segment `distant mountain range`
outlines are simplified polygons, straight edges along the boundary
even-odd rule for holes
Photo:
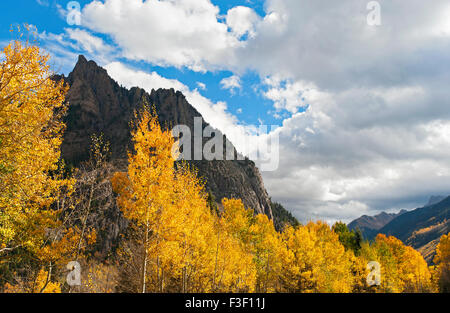
[[[365,238],[372,238],[376,236],[381,228],[382,228],[394,219],[399,216],[407,212],[406,210],[403,210],[398,213],[389,213],[383,212],[375,216],[364,215],[348,224],[349,229],[353,230],[358,228],[362,233]]]
[[[376,216],[371,217],[367,216],[363,216],[355,220],[348,224],[349,229],[360,229],[366,239],[373,239],[376,235],[380,233],[394,236],[421,252],[427,261],[431,263],[435,254],[435,250],[440,238],[443,234],[447,234],[450,230],[450,197],[437,196],[433,196],[428,203],[424,207],[409,211],[403,210],[397,214],[389,214],[384,212]]]

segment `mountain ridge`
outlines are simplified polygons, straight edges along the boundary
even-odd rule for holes
[[[354,220],[348,224],[349,230],[354,230],[359,229],[361,232],[364,238],[371,238],[375,236],[378,230],[385,226],[387,224],[398,216],[407,212],[406,210],[402,210],[398,213],[391,213],[381,212],[380,214],[373,216],[364,215]]]
[[[64,79],[70,87],[67,97],[69,108],[66,120],[67,127],[62,146],[62,155],[64,159],[73,164],[78,164],[88,158],[91,134],[102,133],[110,143],[111,154],[113,159],[126,160],[126,153],[131,147],[131,140],[129,124],[133,117],[134,111],[139,108],[142,102],[147,102],[155,107],[162,126],[184,124],[193,130],[193,117],[203,117],[186,99],[182,93],[173,89],[154,89],[149,93],[138,87],[128,89],[121,86],[108,75],[107,71],[99,66],[93,61],[88,61],[85,57],[80,55],[73,71],[66,77],[60,76],[55,79]],[[199,175],[206,179],[206,188],[213,193],[218,202],[225,197],[241,198],[245,205],[252,208],[258,213],[267,214],[272,220],[271,202],[263,183],[261,175],[254,162],[246,158],[244,160],[224,161],[187,161],[199,170]],[[203,121],[203,128],[209,125],[206,121]]]
[[[450,197],[446,197],[445,199],[437,203],[410,211],[396,218],[379,230],[380,233],[394,236],[421,252],[430,264],[434,256],[434,250],[441,236],[450,232]]]
[[[370,240],[374,239],[376,235],[380,233],[389,236],[394,236],[399,239],[407,245],[411,246],[421,252],[427,262],[431,265],[435,254],[435,250],[441,236],[450,232],[450,197],[436,196],[432,196],[425,206],[409,211],[403,211],[395,215],[381,227],[374,227],[370,229],[364,228],[363,222],[368,220],[361,217],[349,223],[349,228],[355,229],[362,225],[362,230],[365,238]],[[384,212],[376,216],[387,214]]]

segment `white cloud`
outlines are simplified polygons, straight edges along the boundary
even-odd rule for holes
[[[189,91],[188,87],[177,80],[173,79],[168,79],[161,76],[155,72],[147,73],[143,71],[134,70],[127,67],[123,64],[119,62],[113,62],[104,66],[104,67],[112,78],[118,81],[122,85],[127,88],[136,87],[144,88],[149,92],[153,89],[160,89],[158,88],[170,89],[172,88],[179,91],[184,92]]]
[[[227,12],[226,21],[228,26],[231,30],[233,34],[239,38],[247,34],[250,38],[255,36],[255,26],[261,19],[254,10],[248,7],[238,6],[231,9]]]
[[[235,89],[241,89],[241,81],[239,77],[235,75],[232,75],[232,76],[225,78],[220,81],[220,86],[221,84],[222,89],[226,89],[230,90],[231,94],[235,92]]]
[[[441,59],[447,54],[449,37],[436,37],[431,35],[432,29],[438,28],[445,29],[446,21],[444,12],[448,12],[448,0],[436,0],[431,4],[420,0],[404,1],[380,1],[382,18],[382,25],[378,27],[368,26],[366,19],[368,13],[366,9],[367,1],[359,0],[352,0],[341,2],[294,0],[266,0],[266,15],[261,23],[257,24],[254,38],[250,38],[243,47],[237,47],[235,60],[240,63],[236,67],[256,69],[263,77],[276,75],[296,81],[314,82],[320,89],[350,88],[354,86],[390,85],[404,83],[428,74],[437,68],[429,63],[430,54],[438,54]],[[431,66],[425,69],[425,64]]]
[[[446,103],[450,102],[450,91],[443,82],[450,82],[450,37],[447,33],[449,1],[437,0],[431,4],[417,0],[407,2],[395,1],[380,1],[383,24],[379,27],[369,27],[366,22],[366,1],[352,0],[344,2],[283,0],[267,0],[266,5],[266,16],[255,28],[255,35],[246,42],[245,46],[236,49],[237,68],[241,71],[249,68],[268,78],[264,83],[269,88],[262,94],[274,102],[275,115],[280,116],[279,111],[288,111],[294,115],[284,121],[280,130],[281,157],[279,171],[262,173],[270,195],[290,207],[303,220],[313,218],[349,220],[367,212],[421,206],[431,194],[450,194],[449,140],[450,112]],[[296,113],[304,104],[310,105],[305,113]]]
[[[112,52],[113,48],[105,43],[101,38],[92,35],[88,31],[76,28],[65,28],[66,32],[69,38],[74,41],[80,45],[80,50],[84,50],[91,54],[100,52],[104,54]]]
[[[232,59],[233,49],[240,45],[239,41],[228,29],[227,25],[219,21],[219,8],[207,0],[152,1],[132,0],[107,0],[104,2],[94,1],[84,7],[82,14],[83,25],[97,32],[109,34],[121,48],[125,57],[134,60],[143,60],[160,65],[185,66],[197,71],[202,71],[211,67],[221,66],[224,59]]]
[[[201,82],[197,82],[197,85],[200,90],[206,90],[207,89],[205,84]]]
[[[43,32],[39,34],[39,38],[43,43],[43,48],[47,50],[52,56],[52,61],[55,62],[54,67],[64,71],[70,71],[73,67],[73,60],[76,60],[77,54],[83,54],[88,58],[94,59],[101,65],[109,63],[116,55],[115,48],[105,42],[102,38],[98,37],[83,29],[75,28],[65,28],[63,33],[58,34]]]
[[[295,211],[296,215],[304,221],[313,217],[323,219],[327,221],[340,220],[348,221],[362,214],[374,213],[378,210],[389,210],[418,207],[425,202],[427,197],[433,194],[441,194],[446,195],[450,193],[450,121],[431,117],[423,118],[428,106],[421,111],[421,106],[431,103],[429,97],[422,88],[409,86],[402,88],[396,87],[372,90],[366,89],[357,89],[333,93],[321,92],[313,88],[302,94],[310,105],[306,112],[298,113],[283,122],[283,126],[276,131],[280,137],[280,166],[278,171],[263,173],[266,185],[271,195]]]
[[[297,113],[298,109],[306,105],[303,100],[303,93],[308,92],[309,88],[304,82],[298,82],[282,81],[276,78],[265,78],[265,84],[270,88],[265,92],[263,93],[264,97],[273,101],[274,107],[277,111],[286,110],[292,113]]]

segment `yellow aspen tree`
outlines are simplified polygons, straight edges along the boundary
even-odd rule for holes
[[[25,283],[21,282],[18,284],[14,285],[7,283],[5,284],[4,289],[4,293],[61,293],[61,287],[59,282],[53,282],[49,280],[50,273],[44,270],[45,269],[40,269],[35,279],[32,284]]]
[[[250,228],[252,239],[252,251],[256,257],[254,259],[257,272],[257,280],[256,291],[265,293],[270,292],[276,292],[279,288],[279,275],[282,265],[279,256],[282,252],[280,250],[282,247],[280,235],[275,229],[272,221],[270,221],[267,215],[260,214],[255,217],[254,222]]]
[[[399,263],[399,256],[403,254],[403,244],[394,237],[387,237],[380,233],[376,238],[372,246],[376,251],[377,259],[373,260],[380,263],[381,267],[381,286],[378,288],[379,292],[390,293],[398,293],[402,292],[404,287],[401,278]]]
[[[431,274],[425,260],[420,254],[412,248],[404,245],[400,240],[392,236],[387,236],[379,233],[371,247],[376,250],[376,257],[375,261],[379,262],[381,266],[381,285],[378,289],[379,292],[391,293],[412,292],[427,292],[432,290]]]
[[[240,199],[222,199],[223,212],[216,216],[215,235],[215,245],[213,283],[213,292],[254,292],[256,284],[256,269],[254,261],[254,255],[251,248],[250,223],[253,216],[253,212],[245,208]]]
[[[404,288],[403,292],[411,293],[414,292],[418,293],[431,292],[433,291],[432,276],[429,268],[427,263],[421,254],[417,251],[411,247],[406,246],[404,255],[402,257],[401,274],[404,281]]]
[[[1,53],[0,76],[0,255],[3,274],[8,277],[21,282],[27,292],[44,292],[52,282],[52,270],[55,265],[51,260],[58,259],[61,251],[49,250],[63,236],[60,231],[62,227],[59,217],[62,210],[57,206],[51,207],[62,193],[71,194],[74,183],[73,179],[66,179],[58,174],[60,147],[65,126],[62,119],[68,107],[64,100],[68,88],[63,81],[55,82],[52,78],[52,73],[48,64],[49,56],[41,51],[39,47],[26,41],[16,40],[7,45]],[[48,274],[41,290],[32,287],[36,285],[36,278],[40,277],[39,267]],[[27,265],[28,270],[20,272],[20,277],[12,277],[17,261]]]
[[[289,227],[283,234],[283,240],[287,247],[291,252],[285,260],[284,272],[282,274],[282,279],[284,283],[284,291],[291,292],[323,292],[321,293],[334,292],[343,293],[351,291],[352,287],[353,278],[351,274],[351,252],[346,252],[338,237],[327,224],[320,222],[315,223],[311,222],[304,226],[300,226],[296,228]]]
[[[0,253],[9,251],[17,247],[28,248],[35,248],[41,244],[44,230],[48,221],[54,221],[56,213],[46,209],[54,202],[58,189],[67,184],[64,180],[54,179],[49,173],[56,170],[58,161],[60,157],[60,148],[64,126],[61,118],[67,108],[64,101],[67,90],[62,81],[57,83],[50,78],[52,74],[48,64],[49,56],[42,53],[38,46],[32,45],[17,40],[6,46],[2,52],[0,68]]]
[[[227,233],[226,229],[222,227],[218,243],[217,258],[214,258],[215,270],[214,272],[215,284],[213,291],[218,292],[252,292],[255,290],[256,278],[256,272],[253,254],[243,248],[242,243],[235,237]]]
[[[434,263],[436,264],[436,271],[438,275],[438,283],[440,291],[446,293],[450,292],[450,233],[442,236],[436,250],[436,255],[434,259]]]
[[[141,272],[141,292],[147,292],[147,280],[149,260],[149,252],[157,258],[152,261],[155,266],[157,284],[160,284],[161,267],[159,256],[159,249],[162,242],[162,212],[169,209],[169,206],[173,205],[170,192],[173,186],[174,174],[173,170],[175,161],[172,154],[174,140],[170,131],[163,131],[160,126],[156,114],[146,107],[141,111],[136,113],[132,133],[132,137],[134,144],[134,151],[128,152],[128,173],[117,173],[112,180],[114,190],[119,193],[118,203],[126,218],[134,221],[143,231],[143,256]]]
[[[119,195],[117,201],[126,218],[131,219],[142,234],[139,240],[143,248],[140,269],[140,292],[210,292],[214,290],[234,291],[239,290],[252,290],[248,282],[253,286],[252,274],[253,266],[251,254],[245,252],[239,238],[231,236],[224,227],[220,238],[216,238],[217,220],[209,209],[203,182],[197,178],[197,173],[185,164],[180,164],[175,169],[173,151],[174,140],[170,132],[162,130],[155,114],[147,108],[136,115],[136,124],[132,134],[134,144],[134,151],[129,153],[128,173],[116,173],[112,180],[113,188]]]
[[[369,241],[361,242],[361,247],[359,255],[352,258],[352,271],[354,280],[353,285],[353,293],[374,293],[379,291],[380,287],[375,285],[369,286],[367,282],[367,277],[369,276],[370,272],[367,267],[370,261],[379,261],[380,259],[378,256],[377,251],[373,245],[371,245]]]
[[[211,242],[213,233],[213,219],[207,204],[207,196],[204,190],[204,183],[197,176],[197,172],[185,164],[179,164],[174,173],[174,179],[170,197],[173,204],[170,210],[165,210],[160,218],[163,226],[162,239],[160,250],[160,259],[164,275],[163,277],[164,289],[175,290],[182,292],[206,292],[210,290],[210,278],[212,250]]]
[[[351,269],[353,278],[352,289],[352,293],[364,293],[371,292],[375,291],[375,288],[371,288],[367,283],[367,278],[370,273],[369,269],[366,267],[371,260],[366,259],[360,255],[356,256],[352,254],[351,259],[352,264]],[[364,249],[365,242],[361,245],[361,249]]]
[[[224,220],[228,233],[240,240],[244,245],[249,245],[251,240],[251,234],[250,230],[254,213],[251,209],[246,209],[242,202],[242,200],[238,199],[230,199],[224,198],[222,201],[223,210],[222,217]]]

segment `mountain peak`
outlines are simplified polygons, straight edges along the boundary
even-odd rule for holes
[[[349,229],[360,229],[365,237],[369,238],[376,234],[376,232],[397,217],[408,211],[402,210],[398,213],[392,213],[382,212],[374,216],[364,215],[348,224]]]
[[[130,131],[130,122],[134,117],[134,111],[140,108],[144,101],[155,106],[161,125],[185,125],[194,130],[194,118],[201,117],[200,113],[190,104],[182,93],[173,89],[155,89],[148,92],[141,88],[123,88],[109,76],[106,70],[99,66],[93,61],[88,61],[81,54],[76,65],[68,80],[70,89],[66,98],[70,104],[66,122],[67,127],[62,146],[62,154],[65,160],[75,165],[87,159],[89,155],[90,139],[93,134],[103,133],[105,139],[110,142],[110,150],[112,159],[118,161],[127,159],[127,152],[132,146]],[[242,199],[245,205],[252,208],[258,213],[263,213],[272,218],[270,200],[266,191],[259,171],[251,160],[247,160],[219,161],[188,161],[191,165],[198,169],[200,176],[206,179],[206,189],[211,191],[218,201],[225,197]],[[203,121],[203,127],[209,126],[207,121]]]
[[[79,55],[78,58],[78,60],[72,72],[73,73],[77,73],[84,72],[88,69],[88,65],[89,63],[87,59],[82,55]],[[95,62],[94,63],[96,66]]]
[[[85,59],[84,55],[79,55],[78,58],[77,64],[87,64],[88,62],[86,58]]]

